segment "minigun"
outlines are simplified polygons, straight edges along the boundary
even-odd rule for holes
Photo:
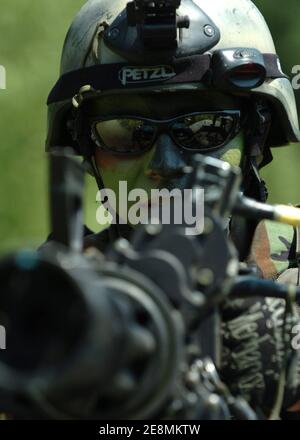
[[[129,241],[122,238],[114,242],[104,255],[92,247],[83,252],[82,209],[83,168],[66,151],[52,155],[50,159],[50,194],[53,241],[39,251],[20,251],[1,260],[0,267],[0,324],[6,328],[7,337],[6,350],[0,350],[0,410],[17,418],[84,419],[148,419],[197,420],[238,418],[243,419],[255,419],[256,415],[242,398],[232,396],[220,379],[217,371],[220,361],[219,306],[231,294],[240,295],[235,282],[243,283],[243,277],[239,277],[239,264],[236,250],[230,241],[226,229],[228,218],[234,210],[250,215],[256,207],[239,194],[240,172],[217,159],[196,155],[193,166],[186,169],[193,190],[201,187],[205,189],[204,227],[202,233],[187,236],[184,224],[151,224],[140,226]],[[242,289],[251,296],[255,291],[253,284],[257,281],[263,293],[264,282],[248,275]],[[271,297],[279,291],[284,296],[284,287],[269,282],[266,291]],[[192,205],[199,202],[192,191]],[[266,207],[258,205],[261,217]]]

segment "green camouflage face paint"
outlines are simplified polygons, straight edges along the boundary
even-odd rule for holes
[[[218,158],[228,163],[233,166],[240,166],[242,159],[244,148],[244,137],[243,132],[240,132],[234,139],[230,140],[228,144],[219,151],[218,150],[215,154],[211,154],[211,156]]]
[[[140,188],[145,190],[149,198],[150,198],[151,189],[160,188],[160,182],[152,179],[147,176],[148,167],[154,153],[154,148],[146,153],[135,158],[126,159],[124,158],[114,157],[102,152],[96,152],[96,160],[100,170],[101,170],[101,174],[105,187],[111,189],[116,196],[116,206],[119,206],[119,182],[126,182],[128,190],[128,192],[136,188]],[[128,202],[128,207],[129,209],[133,202]]]

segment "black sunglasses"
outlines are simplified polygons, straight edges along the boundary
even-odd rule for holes
[[[183,115],[169,120],[154,120],[141,117],[129,116],[112,116],[95,120],[91,124],[91,135],[94,142],[102,149],[114,155],[122,155],[126,156],[142,154],[151,149],[160,133],[168,133],[177,146],[192,152],[205,152],[220,148],[229,142],[241,130],[241,112],[237,110],[227,111],[200,112]]]

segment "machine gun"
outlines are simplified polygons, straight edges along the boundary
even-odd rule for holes
[[[219,306],[231,292],[239,294],[235,281],[241,282],[237,253],[227,236],[226,223],[233,210],[253,216],[254,207],[262,218],[266,214],[266,207],[247,202],[239,194],[239,172],[223,162],[197,155],[193,167],[186,169],[193,190],[202,186],[206,191],[204,233],[190,236],[185,234],[185,225],[145,225],[138,228],[130,242],[124,239],[117,240],[104,255],[92,248],[82,252],[82,208],[83,168],[66,153],[53,154],[50,160],[52,229],[54,241],[40,252],[22,251],[3,259],[0,265],[0,324],[6,327],[7,337],[6,350],[0,350],[0,410],[19,418],[85,419],[183,419],[187,420],[240,418],[255,419],[255,414],[242,398],[233,398],[227,388],[220,380],[216,369],[219,365]],[[250,296],[255,282],[263,292],[268,284],[267,294],[276,296],[277,291],[285,295],[284,287],[271,283],[265,284],[248,275],[246,285]],[[248,293],[244,282],[243,292]],[[198,203],[196,196],[191,203]],[[271,218],[271,207],[267,211]]]

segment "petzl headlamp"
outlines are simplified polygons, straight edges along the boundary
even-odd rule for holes
[[[85,98],[95,98],[96,93],[100,95],[106,91],[113,92],[137,90],[165,86],[169,89],[181,84],[190,85],[202,84],[223,91],[239,91],[255,89],[261,85],[266,79],[288,78],[281,70],[278,56],[274,54],[262,54],[254,48],[233,48],[200,55],[195,55],[183,58],[174,58],[164,65],[154,64],[118,63],[98,65],[69,72],[61,76],[48,97],[48,105],[55,102],[71,99],[76,96],[81,99],[83,94],[77,92],[81,89],[94,91],[85,94]]]
[[[267,74],[264,57],[258,50],[251,48],[234,48],[232,49],[218,50],[213,53],[211,65],[212,73],[212,79],[213,85],[220,89],[224,89],[224,90],[233,88],[250,89],[256,88],[263,84],[266,78]]]

